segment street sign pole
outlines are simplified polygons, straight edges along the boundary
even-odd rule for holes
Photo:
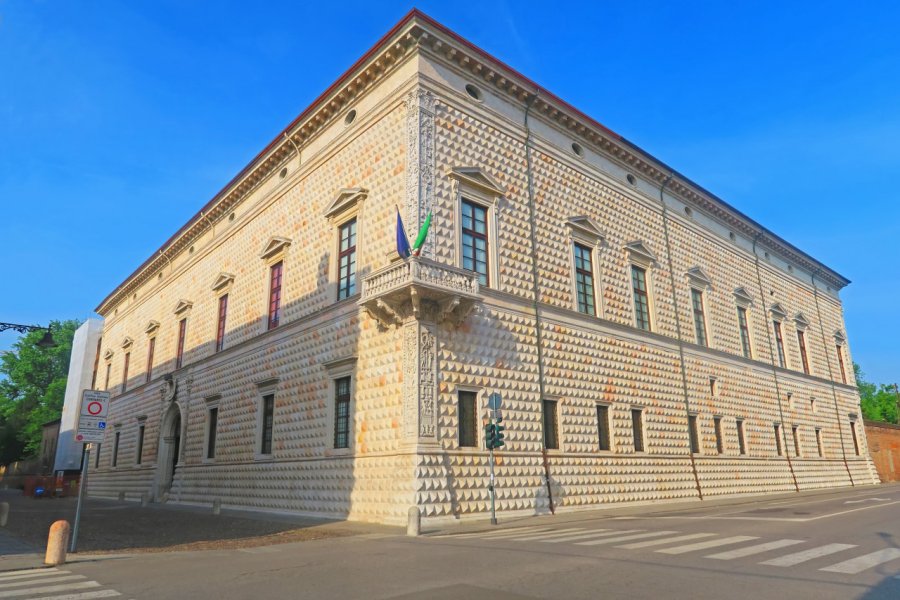
[[[490,481],[489,488],[490,492],[491,514],[491,525],[497,525],[497,521],[495,507],[495,483],[494,460],[494,451],[492,447],[490,450]]]
[[[77,542],[84,495],[90,460],[90,451],[93,444],[89,444],[86,450],[83,454],[81,474],[79,485],[79,490],[71,543],[70,552],[75,553],[77,550]]]
[[[497,525],[496,510],[495,469],[494,444],[488,444],[489,450],[489,459],[490,475],[489,486],[491,514],[491,525]],[[488,407],[490,412],[489,419],[491,430],[496,424],[496,418],[499,414],[502,401],[501,397],[499,393],[494,392],[489,396],[488,403]]]

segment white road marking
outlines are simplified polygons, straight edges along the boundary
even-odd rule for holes
[[[50,574],[48,577],[37,580],[32,579],[9,581],[11,582],[0,582],[0,589],[5,589],[32,585],[41,585],[66,581],[82,580],[87,578],[85,576],[72,574],[68,575],[64,574]]]
[[[583,532],[585,528],[567,528],[563,529],[559,529],[549,532],[543,532],[539,534],[529,535],[522,537],[514,536],[516,537],[510,538],[518,541],[528,541],[540,539],[546,537],[554,537],[568,533]]]
[[[533,533],[537,533],[539,530],[548,533],[553,529],[546,527],[545,527],[528,532],[516,531],[493,531],[483,532],[474,537],[481,539],[500,539],[510,537],[517,537]]]
[[[716,535],[712,533],[699,533],[695,534],[691,534],[654,540],[639,542],[617,546],[618,548],[629,549],[638,549],[655,546],[663,545],[702,538],[707,538]]]
[[[711,515],[695,516],[675,516],[649,517],[650,518],[672,520],[670,519],[689,520],[736,520],[759,521],[792,522],[808,522],[847,514],[860,511],[887,507],[893,505],[900,504],[900,500],[892,502],[876,504],[812,517],[800,518],[778,517],[731,516],[715,516]]]
[[[856,547],[856,545],[850,544],[845,544],[836,543],[825,545],[800,552],[787,555],[759,563],[760,564],[769,566],[788,567],[796,565],[813,559],[832,554]]]
[[[867,502],[886,502],[890,500],[889,498],[881,498],[876,497],[872,498],[867,498],[856,500],[849,500],[844,502],[844,504],[853,504]]]
[[[627,530],[613,530],[597,529],[589,533],[585,533],[573,535],[562,538],[556,538],[548,540],[540,540],[544,543],[557,543],[589,538],[610,536],[645,531],[641,529]]]
[[[12,580],[39,577],[45,577],[51,574],[62,574],[69,573],[68,571],[64,571],[54,568],[48,569],[33,569],[12,571],[0,573],[0,582]]]
[[[546,531],[550,529],[548,526],[531,526],[529,527],[524,527],[495,531],[484,531],[456,534],[450,534],[434,536],[432,537],[461,538],[467,538],[480,537],[490,535],[504,535],[508,534],[513,535],[524,534],[529,532]]]
[[[0,591],[0,598],[10,598],[18,596],[31,595],[39,593],[45,593],[62,592],[70,590],[85,589],[95,587],[100,587],[99,583],[95,581],[88,581],[86,582],[75,582],[63,584],[23,589],[16,590]]]
[[[705,558],[724,560],[730,560],[744,557],[798,544],[803,543],[803,540],[784,539],[756,545],[734,550],[724,552],[706,556]]]
[[[669,548],[655,551],[657,552],[676,555],[714,547],[740,543],[746,541],[758,539],[756,536],[732,536],[734,537],[724,538]]]
[[[29,599],[30,600],[89,600],[97,598],[106,598],[120,596],[121,594],[114,590],[109,589],[107,590],[100,590],[88,592],[61,595],[47,596],[39,598]]]
[[[885,548],[880,550],[820,569],[822,571],[846,574],[857,574],[874,566],[900,558],[900,549],[896,548]]]
[[[590,546],[614,543],[659,536],[670,535],[679,532],[675,531],[658,531],[654,532],[651,532],[613,537],[598,539],[600,540],[592,540],[581,542],[576,542],[576,545],[581,545]]]

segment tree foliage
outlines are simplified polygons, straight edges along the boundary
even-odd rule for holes
[[[861,399],[861,409],[865,419],[898,424],[898,397],[894,385],[872,383],[867,381],[864,373],[858,364],[854,363],[854,370]]]
[[[0,355],[0,449],[0,464],[6,464],[19,459],[36,455],[40,447],[43,424],[60,418],[63,406],[66,383],[74,333],[81,323],[73,320],[51,322],[51,327],[56,346],[52,348],[42,348],[37,345],[46,332],[42,330],[32,331],[21,336],[10,351]]]

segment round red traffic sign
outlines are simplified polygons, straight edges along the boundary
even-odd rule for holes
[[[82,434],[78,434],[76,438],[77,441],[81,441],[83,440],[83,436]]]
[[[95,401],[90,401],[87,406],[87,411],[91,416],[95,416],[99,415],[102,411],[103,407],[102,403]]]

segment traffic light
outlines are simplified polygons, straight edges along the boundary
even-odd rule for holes
[[[485,436],[485,445],[487,449],[493,449],[495,446],[496,430],[496,426],[492,423],[490,423],[485,426],[484,430]]]
[[[503,432],[506,427],[501,425],[502,421],[502,417],[498,417],[494,426],[494,448],[498,448],[505,445],[504,440],[504,436]]]

